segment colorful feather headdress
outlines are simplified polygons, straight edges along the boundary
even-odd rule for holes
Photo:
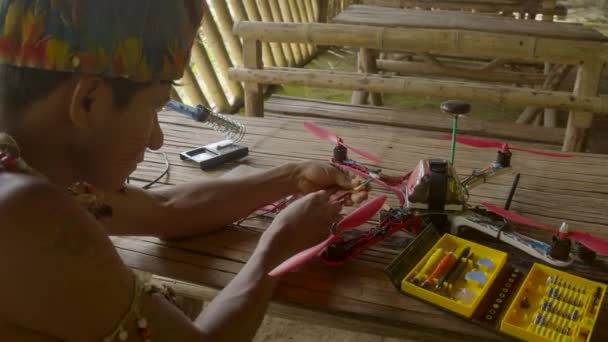
[[[120,77],[142,82],[156,80],[167,81],[179,79],[188,65],[192,44],[201,22],[203,5],[201,0],[0,0],[0,63],[57,71],[68,71],[102,75],[109,78]]]

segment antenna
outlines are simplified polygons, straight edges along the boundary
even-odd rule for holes
[[[440,107],[442,112],[448,114],[453,117],[452,132],[451,150],[450,159],[450,164],[454,166],[456,143],[456,137],[458,125],[458,120],[459,116],[463,116],[469,113],[471,109],[470,104],[459,100],[450,100],[442,103]]]

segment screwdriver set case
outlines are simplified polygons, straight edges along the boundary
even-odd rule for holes
[[[528,270],[509,265],[507,253],[448,234],[441,235],[431,224],[422,231],[406,249],[388,265],[385,271],[399,292],[426,301],[476,323],[528,341],[590,341],[607,288],[605,284],[596,282],[536,263]]]

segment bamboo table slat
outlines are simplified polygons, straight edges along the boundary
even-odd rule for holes
[[[395,234],[341,268],[327,268],[317,260],[283,278],[274,298],[285,311],[300,313],[299,319],[318,323],[321,316],[324,324],[348,326],[349,329],[426,341],[502,341],[510,338],[484,329],[421,301],[398,293],[383,272],[384,268],[411,239],[403,234]],[[332,149],[331,143],[319,141],[304,129],[302,122],[309,120],[336,132],[349,143],[376,154],[386,161],[382,166],[387,174],[400,174],[413,167],[420,158],[448,158],[450,141],[441,139],[438,131],[398,127],[371,122],[361,123],[323,118],[296,117],[267,113],[265,118],[236,118],[247,126],[247,134],[242,143],[250,148],[250,155],[238,163],[262,170],[296,160],[329,160]],[[514,198],[512,209],[547,224],[556,225],[566,219],[572,227],[608,238],[606,223],[608,219],[608,155],[581,154],[572,159],[550,158],[514,152],[513,166],[522,176],[519,188]],[[260,235],[270,222],[271,218],[258,218],[205,235],[181,240],[161,240],[149,237],[112,237],[119,253],[128,266],[159,275],[218,289],[224,287],[242,267],[254,249]],[[179,152],[222,139],[218,134],[179,114],[166,112],[159,117],[165,133],[165,150],[171,164],[170,174],[161,180],[161,184],[177,184],[192,180],[216,177],[237,166],[233,164],[212,172],[203,172],[194,165],[179,159]],[[458,146],[455,166],[461,175],[482,167],[495,158],[495,151]],[[486,201],[503,206],[514,175],[508,175],[480,186],[472,193],[471,202]],[[132,176],[132,184],[142,184],[155,178],[165,167],[157,154],[148,154],[145,161]],[[520,252],[479,234],[469,233],[466,238],[509,252],[513,262],[529,266],[533,260]],[[570,271],[595,280],[608,281],[608,261],[600,258],[594,268],[578,265]],[[608,305],[604,302],[594,337],[599,341],[608,339]],[[517,146],[556,149],[554,145],[511,142]],[[374,189],[374,193],[387,193],[380,189]]]
[[[333,23],[344,24],[356,24],[391,27],[439,29],[468,30],[481,32],[526,35],[540,37],[606,42],[608,38],[592,28],[580,24],[547,22],[531,20],[521,20],[515,21],[511,18],[485,14],[454,11],[432,11],[412,9],[403,9],[397,10],[393,8],[361,5],[351,5],[331,20]]]

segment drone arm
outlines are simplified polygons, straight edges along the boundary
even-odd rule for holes
[[[490,218],[471,211],[466,211],[458,215],[449,215],[448,219],[451,225],[451,230],[455,235],[460,227],[470,227],[515,247],[534,257],[542,260],[557,267],[565,267],[571,264],[575,260],[571,257],[566,261],[557,260],[551,257],[548,253],[550,246],[543,242],[530,238],[523,238],[516,233],[509,229],[494,223]]]
[[[463,186],[464,186],[469,190],[481,184],[485,183],[489,180],[507,173],[511,171],[513,167],[496,167],[495,165],[491,165],[485,169],[480,172],[475,173],[469,176],[462,181]]]

